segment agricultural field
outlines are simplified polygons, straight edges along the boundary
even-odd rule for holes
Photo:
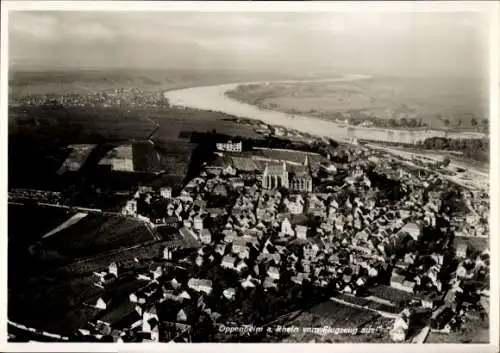
[[[424,123],[430,128],[437,129],[447,128],[460,129],[478,129],[488,114],[488,98],[486,86],[481,86],[481,82],[473,82],[460,80],[424,79],[377,78],[348,82],[271,83],[267,85],[245,85],[227,94],[232,98],[267,109],[276,110],[299,115],[303,114],[328,119],[354,119],[364,117],[372,117],[385,120],[415,119]],[[475,122],[470,121],[475,118]]]

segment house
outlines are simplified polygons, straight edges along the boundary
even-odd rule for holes
[[[243,235],[243,239],[247,242],[252,244],[252,246],[258,246],[259,242],[258,235],[248,230],[246,230]]]
[[[302,214],[304,210],[304,200],[301,195],[294,195],[289,198],[284,200],[284,203],[291,214]]]
[[[355,294],[353,289],[350,285],[346,284],[342,290],[343,293],[349,294],[353,294],[353,295]]]
[[[245,239],[241,238],[235,238],[232,243],[232,249],[233,253],[237,253],[240,258],[248,258],[250,254],[249,253],[249,249],[247,245],[247,241]]]
[[[276,289],[278,288],[277,284],[274,280],[274,279],[270,277],[266,277],[263,284],[264,289],[267,290],[271,288]]]
[[[396,273],[396,271],[393,271],[390,282],[390,286],[394,288],[401,289],[402,286],[405,279],[404,276],[402,276]]]
[[[416,258],[416,255],[414,253],[408,252],[410,253],[406,253],[404,257],[404,262],[408,264],[413,264]]]
[[[155,280],[159,278],[163,275],[163,268],[161,266],[157,266],[152,272],[153,278]]]
[[[221,267],[226,268],[233,269],[236,261],[236,258],[230,255],[225,255],[227,256],[224,256],[221,262]]]
[[[149,333],[150,333],[150,337],[152,341],[154,341],[159,342],[158,327],[159,319],[156,310],[156,309],[153,305],[153,307],[147,309],[143,311],[142,328],[142,332]]]
[[[160,190],[160,194],[162,198],[168,199],[172,198],[172,188],[170,187],[161,187]]]
[[[406,219],[410,217],[411,213],[409,210],[407,210],[401,209],[403,210],[399,210],[399,217],[402,219]]]
[[[307,239],[307,232],[308,228],[306,226],[298,225],[295,228],[295,232],[297,240],[298,239]]]
[[[410,265],[409,263],[404,261],[398,260],[395,265],[396,268],[403,271],[407,270]]]
[[[188,287],[198,292],[203,292],[207,294],[210,294],[212,290],[212,282],[209,280],[204,279],[191,278],[188,282]]]
[[[273,266],[274,267],[270,267],[267,272],[268,276],[274,280],[279,280],[280,276],[280,273],[278,268]]]
[[[233,300],[235,297],[236,292],[234,288],[228,288],[223,291],[223,295],[226,299],[230,300]]]
[[[242,150],[242,141],[238,142],[227,141],[226,143],[216,143],[216,146],[217,150],[221,151],[232,152],[241,152]]]
[[[266,251],[265,251],[260,254],[259,255],[258,259],[263,259],[275,264],[275,265],[279,265],[281,262],[281,256],[280,254],[276,252],[274,253],[270,253]]]
[[[223,184],[219,184],[215,186],[213,190],[213,194],[217,195],[218,196],[226,197],[228,193],[227,194],[227,189],[225,185]]]
[[[295,233],[292,227],[290,220],[288,218],[284,218],[281,224],[281,234],[284,236],[293,236]]]
[[[195,264],[199,267],[201,267],[203,265],[204,261],[202,256],[200,255],[198,255],[195,260]]]
[[[307,278],[305,274],[301,272],[300,272],[293,276],[291,278],[292,282],[293,282],[299,285],[302,285],[304,280],[305,279]]]
[[[233,189],[239,189],[245,187],[244,180],[240,178],[230,178],[229,181],[230,184]]]
[[[226,165],[222,170],[222,174],[225,175],[233,176],[236,175],[237,171],[232,165]]]
[[[401,289],[407,292],[408,292],[412,293],[414,290],[415,284],[416,286],[415,282],[411,281],[404,281]]]
[[[398,317],[394,322],[392,329],[390,331],[390,335],[391,339],[395,342],[403,342],[405,341],[409,326],[408,325],[407,321],[402,317]]]
[[[244,289],[251,288],[255,288],[256,286],[256,282],[258,282],[249,275],[246,279],[241,281],[241,285]]]
[[[232,230],[227,229],[222,232],[223,233],[225,237],[224,236],[224,241],[227,243],[232,243],[237,236],[237,232],[233,230]]]
[[[167,247],[166,246],[163,250],[163,258],[166,260],[172,260],[172,251]]]
[[[133,217],[137,216],[137,201],[135,200],[129,200],[123,208],[122,210],[122,214],[126,216],[133,216]]]
[[[165,226],[176,228],[180,227],[179,226],[179,218],[176,216],[167,216],[166,218],[165,216],[164,222],[163,222]]]
[[[203,228],[200,234],[200,241],[204,244],[210,244],[212,240],[212,235],[209,229]]]
[[[182,285],[175,279],[177,278],[173,278],[170,282],[171,287],[175,289],[177,289],[181,287]]]
[[[131,303],[145,304],[152,301],[153,297],[158,294],[159,294],[159,291],[160,287],[157,281],[151,281],[143,287],[136,291],[137,292],[131,293],[129,295],[129,299]]]
[[[419,239],[422,234],[422,227],[421,225],[414,222],[408,222],[410,223],[406,223],[402,228],[401,227],[400,234],[407,234],[412,237],[415,241]]]
[[[193,228],[199,231],[203,229],[203,220],[200,216],[196,216],[193,220]]]
[[[188,312],[184,309],[180,309],[177,314],[176,317],[176,321],[179,322],[187,322],[188,320]]]
[[[106,310],[107,306],[108,303],[101,297],[99,297],[94,306],[95,308],[103,310]]]
[[[467,244],[463,243],[459,243],[456,247],[456,257],[461,258],[466,258],[467,254],[468,247]]]
[[[432,292],[428,293],[424,293],[421,298],[421,305],[423,308],[427,308],[432,309],[435,307],[437,300],[438,302],[438,297],[433,293]]]

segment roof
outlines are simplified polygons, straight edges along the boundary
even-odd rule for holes
[[[188,285],[194,285],[210,287],[212,286],[212,281],[205,279],[192,278],[188,280]]]
[[[253,159],[246,157],[239,157],[233,156],[231,157],[234,168],[238,170],[252,172],[250,171],[255,171],[259,169],[257,165]]]
[[[232,244],[235,245],[248,246],[247,243],[251,241],[250,240],[238,237],[237,237],[233,239]]]
[[[412,294],[407,292],[384,285],[378,285],[369,289],[369,292],[376,297],[394,302],[398,302],[404,300],[410,300],[413,296]]]
[[[281,163],[279,164],[269,164],[267,165],[267,169],[268,175],[282,175],[282,173],[287,171],[286,164]]]
[[[408,232],[421,232],[422,228],[421,226],[416,223],[412,222],[406,224],[402,227],[401,231]]]
[[[296,176],[310,176],[309,173],[309,171],[307,167],[299,165],[300,166],[295,165],[291,165],[288,167],[288,171]]]
[[[405,277],[398,274],[394,272],[393,273],[391,277],[391,282],[396,282],[403,283],[405,278]]]
[[[136,319],[140,319],[140,317],[135,310],[136,304],[131,302],[127,299],[122,301],[119,305],[107,311],[103,316],[98,319],[102,321],[110,324],[114,327],[124,327],[128,326],[125,323],[129,321],[127,318],[135,320]],[[128,317],[133,315],[133,318]]]
[[[236,258],[230,255],[225,255],[222,260],[222,262],[226,262],[234,264],[236,260]]]

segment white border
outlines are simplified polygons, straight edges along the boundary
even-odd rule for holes
[[[352,12],[436,12],[479,11],[490,14],[490,58],[489,62],[490,82],[490,111],[491,151],[490,174],[491,217],[490,240],[491,255],[490,344],[474,345],[449,344],[445,345],[358,344],[319,345],[313,349],[321,351],[337,350],[353,352],[364,352],[368,350],[388,352],[398,352],[402,349],[409,352],[437,351],[443,348],[447,351],[488,352],[499,352],[499,284],[498,280],[499,258],[499,200],[500,192],[498,183],[500,159],[495,155],[500,149],[499,90],[500,39],[499,34],[499,4],[494,1],[466,1],[368,2],[227,2],[208,2],[190,1],[186,2],[116,1],[3,1],[2,5],[1,18],[1,55],[0,106],[1,114],[0,131],[3,147],[0,152],[2,157],[0,196],[7,198],[7,145],[8,59],[8,11],[44,10],[87,11],[188,11],[215,12]],[[0,277],[2,284],[0,295],[0,328],[1,351],[54,351],[117,351],[138,352],[162,350],[190,352],[201,350],[205,351],[213,349],[221,352],[238,350],[252,353],[257,349],[268,350],[295,349],[299,351],[311,349],[309,344],[292,344],[289,348],[282,344],[277,345],[261,344],[186,344],[171,344],[166,347],[162,344],[96,344],[50,343],[42,344],[6,343],[7,333],[3,331],[6,327],[7,292],[6,288],[7,274],[7,244],[6,203],[0,203],[2,218],[0,223],[3,230],[0,245],[1,252]]]

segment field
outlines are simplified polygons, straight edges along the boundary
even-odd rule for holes
[[[369,116],[387,120],[392,119],[398,120],[402,118],[421,120],[431,128],[438,129],[446,127],[458,129],[471,129],[471,118],[475,117],[479,124],[488,116],[487,109],[488,105],[487,92],[480,86],[480,82],[473,82],[460,80],[416,79],[400,79],[384,77],[352,82],[274,83],[267,85],[253,85],[241,86],[234,91],[230,92],[229,96],[235,99],[259,106],[266,109],[278,110],[293,114],[304,114],[329,119],[337,119],[356,118],[362,116]],[[450,121],[449,125],[445,123],[446,118]]]
[[[35,118],[38,123],[20,124],[15,128],[9,122],[9,187],[23,187],[59,189],[65,179],[56,174],[71,151],[61,148],[69,144],[91,144],[114,141],[140,140],[145,138],[153,131],[155,121],[160,127],[153,138],[160,154],[164,168],[176,180],[184,177],[194,146],[184,139],[179,138],[181,131],[199,131],[204,132],[216,129],[219,133],[252,137],[260,136],[249,126],[242,127],[236,123],[228,120],[226,115],[214,112],[206,112],[178,109],[153,109],[139,108],[128,110],[121,110],[117,108],[97,108],[91,109],[73,108],[49,110],[40,107],[10,108],[9,121],[29,121]]]
[[[120,248],[125,248],[145,242],[154,240],[152,235],[142,223],[138,221],[117,216],[105,216],[90,214],[74,225],[63,230],[42,240],[35,249],[35,253],[43,258],[48,255],[49,259],[53,255],[64,258],[74,260],[91,256],[108,251]]]

